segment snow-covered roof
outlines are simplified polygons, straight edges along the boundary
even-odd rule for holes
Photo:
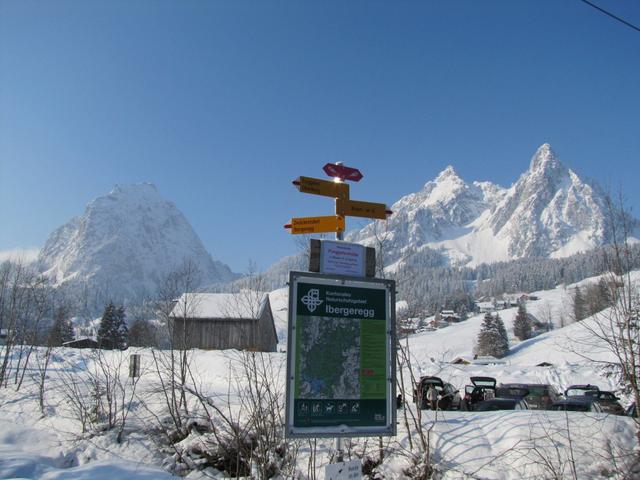
[[[260,315],[265,307],[268,294],[259,292],[243,291],[237,293],[185,293],[178,299],[171,313],[171,317],[184,317],[200,319],[257,319]]]

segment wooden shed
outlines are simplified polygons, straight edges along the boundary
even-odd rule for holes
[[[229,294],[207,293],[185,293],[176,302],[170,315],[173,345],[178,348],[225,349],[233,349],[271,352],[276,351],[278,341],[268,294],[245,291],[239,293]]]

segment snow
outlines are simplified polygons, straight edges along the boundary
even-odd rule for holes
[[[237,277],[227,266],[212,259],[188,221],[175,205],[162,197],[154,185],[146,183],[132,185],[118,185],[108,194],[97,198],[88,204],[83,214],[74,218],[51,233],[40,253],[38,261],[40,269],[56,284],[66,283],[80,290],[85,282],[97,290],[108,289],[114,300],[142,297],[150,298],[151,291],[155,293],[169,273],[177,269],[187,259],[197,266],[202,286],[222,281],[229,281]]]
[[[531,159],[528,170],[508,189],[486,182],[465,183],[450,165],[432,181],[427,182],[421,190],[403,197],[392,205],[393,214],[385,223],[370,224],[358,231],[349,232],[346,239],[374,246],[378,237],[383,240],[387,251],[385,261],[389,274],[398,271],[408,259],[404,258],[403,252],[414,252],[426,247],[442,252],[451,265],[473,267],[482,264],[528,257],[565,257],[606,244],[610,236],[605,198],[601,189],[590,185],[561,163],[549,144],[541,145]]]
[[[0,388],[0,478],[85,478],[93,480],[111,478],[146,479],[171,477],[162,467],[172,465],[171,454],[152,433],[162,413],[163,397],[154,369],[153,352],[149,349],[131,349],[126,352],[104,352],[105,359],[118,367],[126,379],[128,354],[139,353],[142,359],[142,375],[138,386],[139,398],[134,404],[123,442],[118,443],[112,430],[82,436],[77,419],[69,408],[64,383],[96,370],[96,363],[88,351],[61,348],[54,351],[50,368],[44,416],[40,413],[37,401],[37,370],[27,376],[23,388]],[[431,429],[431,444],[435,464],[443,470],[445,479],[476,478],[505,480],[550,477],[550,468],[564,469],[564,476],[571,476],[569,454],[574,455],[577,478],[594,478],[612,468],[611,451],[623,459],[637,446],[634,423],[630,418],[574,412],[518,411],[484,412],[438,412],[423,411],[421,425]],[[444,329],[412,335],[400,342],[409,351],[414,371],[400,370],[405,382],[406,408],[415,415],[410,376],[437,375],[462,390],[472,376],[492,376],[500,383],[550,383],[563,390],[571,384],[592,383],[605,390],[617,390],[617,379],[604,373],[598,362],[587,361],[579,347],[593,318],[561,328],[562,319],[570,307],[571,294],[576,284],[534,293],[539,300],[527,302],[527,310],[541,320],[552,320],[557,328],[522,343],[511,338],[511,353],[502,364],[453,365],[449,362],[459,356],[470,358],[483,315],[478,315]],[[241,352],[191,350],[189,354],[193,368],[195,385],[211,399],[230,411],[241,412],[237,394],[244,381],[237,373]],[[398,410],[398,436],[384,440],[388,455],[378,471],[387,478],[401,478],[412,461],[408,441],[418,442],[414,424],[407,429],[402,410]],[[269,293],[281,350],[286,348],[288,301],[286,288]],[[277,389],[284,385],[286,355],[282,352],[263,355],[275,373],[269,380]],[[318,440],[317,474],[320,478],[333,450],[332,440]],[[298,476],[306,479],[310,452],[308,442],[302,442],[297,456]],[[346,441],[350,452],[372,451],[372,439]],[[510,334],[516,307],[498,311]],[[222,473],[210,469],[205,473],[193,472],[188,478],[222,478]],[[590,349],[588,357],[605,360],[612,358],[609,352]],[[581,287],[599,280],[595,277],[578,282]],[[640,281],[640,272],[633,272],[632,281]],[[570,431],[573,448],[569,449],[567,437]],[[544,361],[551,363],[550,367],[535,366]],[[183,442],[199,442],[196,435]]]
[[[268,294],[259,294],[253,295],[250,291],[243,293],[185,293],[181,295],[171,313],[171,316],[177,317],[181,317],[185,315],[190,318],[199,319],[257,319],[260,315],[264,307]]]
[[[111,480],[121,478],[141,480],[166,479],[175,478],[163,469],[120,458],[114,455],[107,459],[78,463],[83,461],[67,450],[55,434],[46,428],[30,427],[0,420],[0,478],[28,478],[48,480],[72,478],[78,480]]]

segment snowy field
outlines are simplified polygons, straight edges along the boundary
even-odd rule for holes
[[[195,451],[211,446],[211,437],[196,428],[174,448],[164,435],[169,419],[165,394],[154,359],[166,359],[167,353],[135,348],[124,352],[106,352],[99,363],[88,350],[54,349],[47,373],[43,410],[39,406],[40,364],[46,351],[36,350],[19,391],[11,378],[6,388],[0,388],[0,478],[59,479],[169,479],[168,469],[181,467],[180,449]],[[597,413],[524,411],[480,412],[423,412],[420,419],[411,401],[398,412],[398,436],[383,440],[384,460],[375,469],[376,478],[405,478],[423,454],[419,430],[428,437],[431,459],[444,478],[520,479],[563,478],[616,478],[616,470],[624,470],[637,446],[633,419]],[[606,352],[580,350],[586,331],[580,323],[560,328],[564,318],[568,325],[572,286],[536,293],[540,300],[528,302],[526,309],[540,319],[553,319],[556,329],[521,343],[511,338],[511,354],[500,365],[453,365],[449,362],[460,355],[469,358],[482,321],[481,314],[462,323],[435,331],[416,334],[403,341],[411,356],[414,376],[438,375],[462,390],[472,375],[494,376],[499,382],[550,383],[563,390],[571,384],[592,383],[605,390],[617,390],[617,381],[597,363],[584,360],[583,354],[602,359],[610,358]],[[247,415],[243,394],[248,388],[242,354],[235,351],[190,351],[189,357],[191,368],[188,384],[212,405],[239,422]],[[84,434],[73,387],[75,383],[90,390],[91,381],[106,365],[123,386],[123,403],[129,412],[119,441],[119,428],[107,429],[88,426]],[[324,478],[324,469],[333,451],[333,441],[296,441],[293,465],[283,477]],[[285,352],[263,355],[270,374],[268,383],[282,396],[286,356]],[[278,289],[271,297],[281,349],[286,345],[287,292]],[[376,460],[380,454],[377,437],[346,442],[347,457]],[[129,354],[141,353],[143,373],[136,385],[127,377]],[[187,479],[225,478],[225,473],[210,466],[188,474]],[[205,405],[190,394],[188,402],[190,422],[203,418]],[[511,335],[516,308],[499,311]],[[411,372],[402,371],[408,385]],[[547,367],[535,366],[543,361],[553,364]],[[404,397],[412,398],[409,385]]]

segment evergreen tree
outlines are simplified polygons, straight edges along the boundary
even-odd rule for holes
[[[495,321],[498,332],[500,336],[499,349],[500,354],[495,356],[499,359],[509,353],[509,344],[507,331],[503,321],[500,316],[496,313]]]
[[[128,338],[129,334],[128,329],[126,323],[126,316],[124,306],[121,306],[116,309],[117,344],[117,349],[126,349],[128,346]]]
[[[100,324],[97,336],[97,340],[99,348],[108,349],[123,349],[127,348],[128,332],[125,320],[125,314],[124,307],[115,307],[112,301],[105,308]]]
[[[580,321],[587,317],[587,306],[579,287],[576,287],[573,300],[573,309],[574,317],[575,321]]]
[[[498,358],[505,356],[508,352],[508,341],[506,337],[506,330],[502,321],[498,315],[495,317],[489,313],[486,313],[477,339],[476,350],[477,355],[489,355]]]
[[[529,320],[528,316],[524,302],[520,302],[518,307],[518,311],[514,321],[513,331],[514,329],[514,335],[522,341],[531,338],[532,328],[531,323]]]
[[[74,340],[75,336],[74,329],[66,308],[61,307],[55,310],[54,321],[49,331],[47,342],[47,345],[53,347],[60,346],[64,343]]]

